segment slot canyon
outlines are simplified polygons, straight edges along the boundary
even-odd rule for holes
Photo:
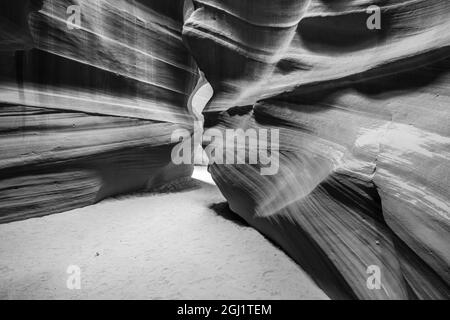
[[[448,300],[450,296],[450,1],[436,0],[17,0],[0,2],[0,298],[98,298],[339,299]],[[274,174],[261,175],[262,163],[213,162],[207,148],[219,141],[205,138],[199,146],[192,137],[210,132],[248,132],[277,131],[277,142],[273,138],[267,147],[276,148],[277,170]],[[66,291],[67,266],[82,264],[83,285],[93,291]],[[192,145],[189,163],[174,163],[172,151],[184,142]],[[247,155],[253,151],[244,136],[235,148],[214,149],[232,158],[241,149]],[[368,28],[369,6],[379,7],[380,28]],[[370,270],[375,267],[382,280],[370,287]],[[175,131],[186,133],[174,142]]]

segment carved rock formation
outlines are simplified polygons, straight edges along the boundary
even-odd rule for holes
[[[224,131],[228,129],[279,129],[279,172],[272,176],[261,176],[260,165],[213,164],[209,170],[234,211],[282,247],[313,276],[331,297],[369,299],[450,298],[450,111],[449,107],[450,91],[450,3],[442,1],[279,1],[274,16],[268,18],[268,10],[275,10],[265,1],[232,1],[196,0],[197,9],[185,23],[183,35],[198,63],[214,90],[214,96],[204,113],[208,126]],[[373,30],[366,28],[367,8],[373,4],[381,6],[382,28]],[[373,265],[381,270],[381,288],[377,289],[367,285]]]
[[[149,4],[124,1],[81,1],[47,0],[43,1],[18,1],[13,5],[2,2],[0,44],[1,48],[0,77],[0,223],[64,211],[94,203],[108,196],[145,188],[151,188],[172,180],[190,176],[193,168],[188,165],[173,166],[170,156],[172,148],[171,133],[178,128],[193,130],[193,114],[186,105],[198,79],[197,67],[182,41],[181,34],[185,10],[184,1],[153,1]],[[80,25],[70,24],[71,6],[78,6],[80,14]]]
[[[52,213],[90,204],[110,195],[150,187],[191,174],[191,166],[175,166],[170,162],[171,133],[180,127],[194,131],[193,123],[197,111],[192,108],[193,96],[206,82],[197,72],[197,65],[215,92],[204,113],[207,126],[224,131],[228,129],[278,129],[280,141],[271,145],[279,148],[279,170],[276,175],[261,176],[260,165],[210,165],[211,174],[230,205],[231,209],[287,251],[331,297],[367,299],[441,299],[450,297],[450,38],[450,2],[439,0],[240,0],[158,0],[144,1],[104,0],[72,1],[66,0],[20,1],[15,5],[0,4],[0,223]],[[369,5],[380,6],[381,29],[369,29],[367,23]],[[73,4],[81,7],[81,28],[68,24],[67,8]],[[367,284],[373,267],[380,269],[381,281],[379,290]]]

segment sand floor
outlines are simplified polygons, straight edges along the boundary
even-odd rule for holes
[[[270,242],[228,210],[223,197],[203,168],[197,168],[192,181],[184,183],[183,187],[166,194],[138,194],[110,199],[93,206],[55,215],[2,225],[0,225],[0,299],[327,299],[327,297],[294,262]],[[81,289],[71,289],[67,288],[68,266],[77,266],[81,272]]]

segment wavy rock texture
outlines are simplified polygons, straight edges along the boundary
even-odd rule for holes
[[[84,1],[47,0],[41,1],[18,1],[13,4],[3,3],[0,18],[2,29],[0,35],[1,58],[0,69],[0,223],[59,212],[91,204],[111,195],[159,185],[169,181],[192,175],[192,166],[173,166],[170,157],[172,148],[171,135],[175,129],[184,128],[193,131],[193,115],[188,106],[190,95],[198,80],[197,68],[182,41],[181,34],[186,8],[183,1],[169,1],[133,2],[119,0],[103,1]],[[81,28],[69,28],[67,22],[73,12],[67,13],[67,8],[72,5],[81,6]]]
[[[287,251],[332,298],[387,299],[441,299],[450,297],[450,175],[450,113],[449,109],[450,63],[450,2],[440,0],[332,0],[247,0],[141,1],[107,0],[70,1],[66,0],[22,1],[0,6],[0,223],[63,211],[93,203],[107,196],[153,186],[191,174],[191,166],[172,166],[170,134],[177,128],[194,129],[193,93],[198,93],[206,81],[197,73],[197,64],[213,88],[214,94],[204,114],[208,125],[224,131],[229,128],[280,129],[280,169],[275,176],[260,176],[260,165],[211,165],[210,171],[233,210]],[[381,6],[382,30],[370,30],[366,27],[367,7],[373,4]],[[81,9],[81,29],[68,29],[66,8],[77,4]],[[368,267],[374,265],[381,269],[381,289],[371,291],[366,284]]]
[[[445,299],[450,297],[450,95],[450,3],[443,1],[324,1],[234,1],[196,0],[196,10],[184,24],[183,35],[199,66],[214,89],[214,96],[204,113],[208,125],[223,131],[232,128],[280,129],[280,171],[274,176],[261,176],[259,165],[212,165],[209,170],[234,211],[282,247],[312,275],[331,297],[369,299]],[[370,30],[366,27],[367,7],[373,4],[381,6],[382,30]],[[374,265],[381,269],[381,289],[370,290],[366,284],[368,267]]]

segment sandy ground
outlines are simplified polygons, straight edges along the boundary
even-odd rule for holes
[[[184,183],[182,187],[165,194],[138,194],[106,200],[96,205],[60,214],[0,226],[0,299],[328,299],[325,295],[295,263],[274,245],[228,210],[225,201],[204,168],[197,168],[192,181]],[[67,286],[68,275],[67,270],[70,265],[78,266],[81,273],[81,290],[70,290]]]

